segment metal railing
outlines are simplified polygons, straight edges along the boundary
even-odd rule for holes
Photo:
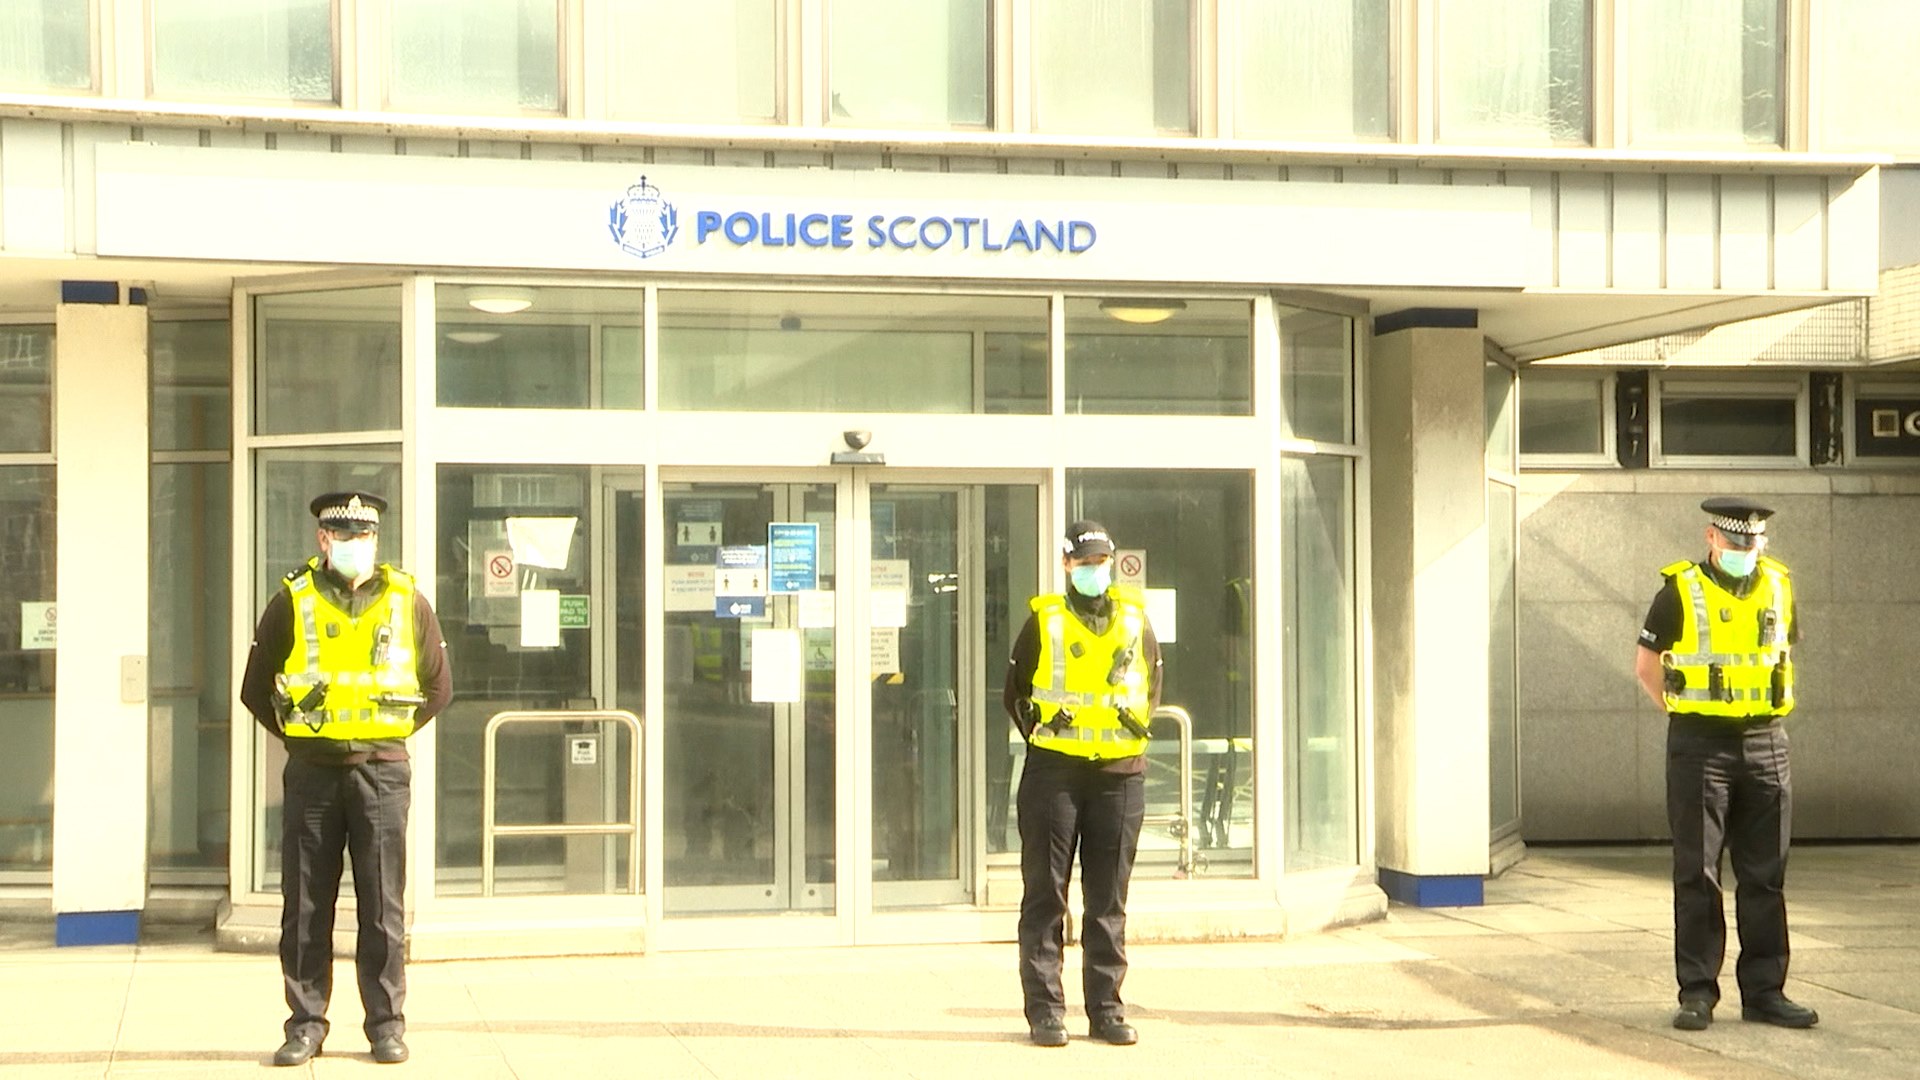
[[[1194,839],[1192,778],[1193,770],[1193,721],[1187,710],[1178,706],[1162,705],[1152,713],[1151,720],[1170,720],[1179,728],[1178,786],[1179,794],[1179,812],[1173,815],[1148,815],[1142,824],[1166,825],[1170,834],[1178,840],[1180,853],[1175,877],[1189,877],[1205,868],[1205,858],[1195,854]]]
[[[483,753],[482,896],[494,896],[495,842],[500,837],[530,837],[592,835],[624,835],[629,836],[628,893],[638,895],[641,866],[640,806],[642,723],[638,716],[626,710],[509,710],[494,714],[486,724]],[[503,825],[496,823],[497,733],[508,724],[555,724],[572,722],[614,722],[625,726],[630,734],[628,801],[631,822],[613,821],[527,825]]]

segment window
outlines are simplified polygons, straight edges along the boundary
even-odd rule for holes
[[[1525,464],[1531,467],[1578,466],[1613,466],[1613,379],[1606,373],[1528,369],[1521,377],[1519,391],[1519,449]]]
[[[781,12],[786,5],[773,0],[606,0],[605,67],[612,118],[661,122],[768,123],[781,120]],[[635,42],[651,42],[644,62],[634,63]]]
[[[1781,140],[1782,6],[1780,0],[1633,0],[1628,12],[1630,53],[1624,66],[1631,74],[1632,143],[1670,145],[1779,145]]]
[[[94,88],[89,0],[11,0],[0,6],[0,90],[88,90]]]
[[[1193,300],[1111,297],[1066,299],[1066,410],[1069,414],[1116,413],[1171,415],[1251,415],[1251,302],[1244,300]]]
[[[1920,40],[1920,7],[1909,0],[1848,0],[1817,5],[1813,8],[1816,73],[1819,89],[1818,148],[1831,149],[1920,151],[1920,96],[1913,93],[1909,67],[1913,43]]]
[[[1235,133],[1244,138],[1338,138],[1390,136],[1391,131],[1391,17],[1389,0],[1270,0],[1264,3],[1241,5],[1237,30],[1236,94],[1233,113]]]
[[[155,96],[178,98],[212,97],[325,102],[336,101],[334,0],[259,0],[239,6],[227,0],[151,0],[152,52],[152,89]]]
[[[1864,460],[1876,467],[1920,461],[1920,381],[1860,381],[1853,384],[1849,414],[1850,460]]]
[[[1453,142],[1585,144],[1591,139],[1590,9],[1588,0],[1441,0],[1437,14],[1437,79],[1438,137]]]
[[[642,408],[642,293],[638,290],[441,284],[436,289],[437,403],[442,406],[537,408]]]
[[[400,290],[397,285],[323,292],[262,295],[255,300],[254,429],[259,435],[337,431],[396,430],[400,427]]]
[[[659,405],[663,409],[816,412],[982,413],[1046,411],[1049,310],[1046,298],[802,293],[688,290],[659,293]]]
[[[1742,383],[1656,378],[1652,411],[1657,420],[1651,446],[1654,463],[1670,465],[1705,465],[1791,466],[1807,464],[1806,379]]]
[[[52,448],[52,362],[54,327],[49,324],[0,325],[0,452],[50,452]]]
[[[990,121],[990,26],[987,0],[918,0],[912,4],[892,0],[831,0],[829,55],[831,81],[828,123],[862,127],[908,127],[986,126]]]
[[[1193,26],[1190,0],[1052,0],[1034,6],[1034,65],[1035,129],[1046,134],[1139,135],[1182,135],[1193,133]]]
[[[398,109],[476,113],[559,112],[563,107],[560,83],[559,0],[392,0],[390,40],[390,104]],[[671,38],[649,33],[632,40],[650,42],[649,55],[671,53]]]
[[[1283,513],[1281,547],[1282,654],[1284,666],[1281,679],[1285,737],[1285,866],[1290,871],[1354,865],[1358,859],[1357,650],[1354,535],[1354,459],[1345,456],[1287,456],[1281,462]]]
[[[1288,432],[1292,437],[1345,444],[1353,440],[1353,320],[1344,315],[1276,306],[1280,332],[1280,377],[1282,404]]]

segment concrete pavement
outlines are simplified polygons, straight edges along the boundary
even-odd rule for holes
[[[408,1065],[376,1066],[366,1052],[349,959],[337,967],[333,1033],[321,1058],[278,1076],[665,1077],[1213,1077],[1913,1077],[1920,1065],[1920,846],[1799,846],[1793,854],[1788,887],[1795,951],[1789,994],[1823,1014],[1819,1028],[1798,1032],[1740,1022],[1730,957],[1717,1022],[1703,1034],[1672,1030],[1671,921],[1665,848],[1541,849],[1488,886],[1485,907],[1421,910],[1395,906],[1386,921],[1283,941],[1134,946],[1126,994],[1142,1043],[1122,1049],[1086,1041],[1084,1017],[1069,1016],[1072,1044],[1060,1050],[1026,1044],[1011,944],[412,964],[410,972]],[[284,1013],[272,957],[213,953],[204,932],[162,932],[140,947],[53,950],[46,926],[0,925],[0,1077],[217,1077],[266,1071]],[[1068,971],[1069,1007],[1078,1001],[1078,969]]]

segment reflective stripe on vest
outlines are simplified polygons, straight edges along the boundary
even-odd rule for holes
[[[1072,613],[1063,594],[1036,597],[1029,603],[1037,618],[1041,641],[1030,693],[1037,720],[1029,739],[1030,744],[1072,756],[1094,759],[1128,758],[1145,752],[1147,740],[1134,734],[1119,719],[1122,708],[1143,725],[1149,720],[1149,669],[1142,651],[1147,622],[1144,604],[1122,589],[1111,590],[1112,616],[1104,633],[1096,635]],[[1127,661],[1116,677],[1116,657],[1124,657]]]
[[[1685,679],[1682,689],[1667,689],[1662,697],[1671,713],[1740,720],[1788,714],[1794,708],[1793,673],[1788,641],[1793,607],[1791,581],[1785,566],[1762,556],[1756,571],[1762,575],[1746,598],[1738,597],[1718,584],[1698,565],[1687,561],[1663,568],[1683,597],[1681,635],[1662,657],[1662,665]]]
[[[287,737],[341,740],[366,740],[404,737],[412,732],[415,708],[411,705],[384,704],[378,699],[390,695],[406,698],[419,695],[413,617],[414,582],[411,576],[384,564],[377,571],[385,576],[386,591],[380,602],[355,620],[320,593],[313,580],[320,561],[313,558],[306,569],[284,583],[298,617],[294,623],[295,641],[277,681],[280,689],[297,704],[322,683],[328,688],[318,710],[291,712],[285,719],[284,730]]]

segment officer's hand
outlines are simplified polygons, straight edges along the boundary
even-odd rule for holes
[[[1686,676],[1676,668],[1669,667],[1664,669],[1664,685],[1667,692],[1677,694],[1686,689]]]

